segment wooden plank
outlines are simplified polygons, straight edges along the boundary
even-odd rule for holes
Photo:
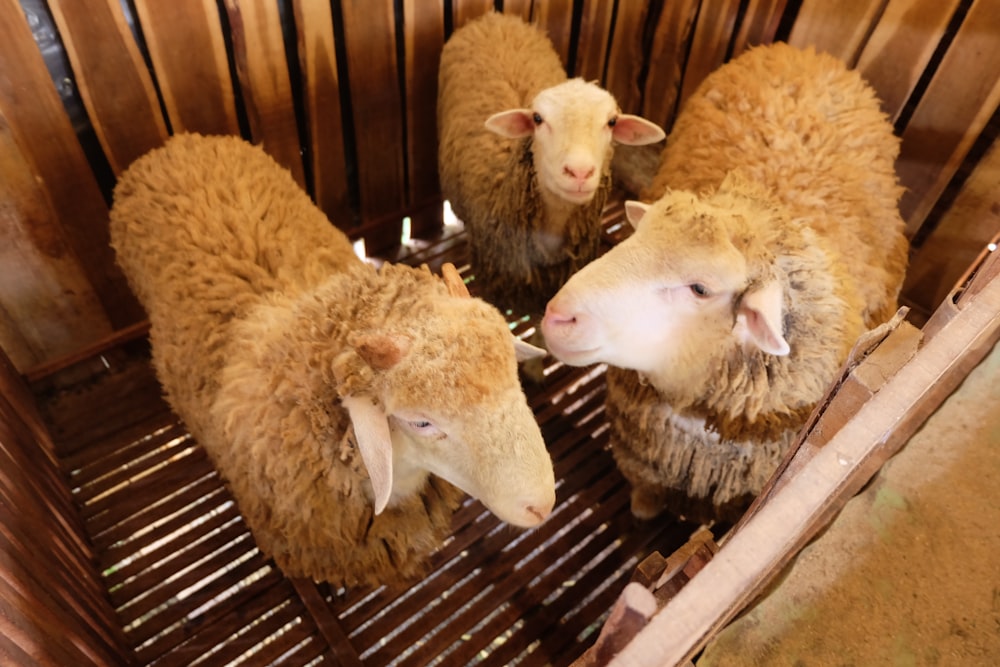
[[[733,41],[731,57],[736,57],[749,48],[758,45],[769,44],[774,41],[781,19],[787,5],[787,0],[750,0],[748,4]]]
[[[306,119],[309,147],[307,154],[312,174],[314,201],[335,225],[348,232],[353,225],[353,216],[350,205],[341,103],[341,86],[339,82],[331,4],[327,2],[312,0],[294,0],[294,8],[298,42],[298,52],[302,78],[302,91]]]
[[[393,0],[377,0],[364,3],[344,3],[342,7],[346,53],[350,81],[353,123],[355,136],[362,217],[365,221],[388,216],[398,216],[399,220],[387,219],[384,233],[366,237],[369,250],[396,245],[400,236],[405,187],[403,152],[403,109],[399,85],[399,73],[395,47],[395,21]]]
[[[642,115],[669,131],[678,110],[678,104],[689,46],[699,5],[699,0],[681,0],[665,4],[658,21],[652,44],[643,98]]]
[[[814,47],[819,51],[830,53],[853,67],[874,24],[888,0],[841,0],[833,4],[827,0],[803,0],[788,39],[788,43],[799,48]]]
[[[608,46],[610,42],[612,21],[614,12],[614,4],[603,0],[583,0],[577,44],[576,57],[572,73],[589,81],[604,83]]]
[[[452,14],[453,30],[456,30],[469,21],[481,15],[494,10],[494,0],[453,0],[452,5]]]
[[[73,0],[50,0],[49,6],[74,72],[74,78],[92,125],[114,174],[119,174],[135,159],[163,143],[167,136],[167,130],[151,78],[126,22],[119,0],[107,0],[84,3]]]
[[[300,143],[281,26],[278,4],[261,0],[225,0],[230,27],[233,53],[253,142],[262,146],[278,163],[287,168],[300,186],[306,187],[304,169],[300,152]]]
[[[69,240],[112,325],[118,327],[129,325],[144,316],[141,308],[115,265],[107,228],[108,209],[92,172],[26,22],[24,13],[16,0],[0,0],[0,68],[0,112],[9,126],[11,136],[31,168],[31,175],[44,191],[61,226],[64,237]],[[82,345],[90,342],[81,337],[78,342]]]
[[[317,628],[329,645],[338,664],[347,667],[361,667],[362,662],[357,652],[353,647],[338,619],[332,612],[325,599],[320,595],[314,582],[300,578],[291,580],[296,592],[315,623]]]
[[[912,238],[920,227],[966,156],[970,148],[1000,104],[1000,76],[976,76],[969,73],[982,72],[1000,72],[1000,40],[995,38],[1000,32],[1000,0],[975,0],[969,10],[902,135],[902,146],[896,169],[900,182],[906,189],[900,201],[900,212],[906,223],[906,234]]]
[[[740,0],[702,0],[700,9],[691,42],[691,46],[685,67],[679,103],[683,105],[686,99],[691,96],[704,79],[725,61],[728,46],[733,37],[733,33],[740,5]]]
[[[403,0],[405,58],[406,126],[408,207],[412,221],[412,235],[416,237],[429,237],[439,232],[443,225],[443,213],[437,169],[431,166],[437,164],[437,124],[436,113],[437,81],[441,50],[444,40],[444,7],[442,3],[432,3]]]
[[[943,215],[936,228],[912,257],[902,291],[907,299],[928,312],[933,312],[941,303],[979,251],[997,240],[996,236],[1000,231],[1000,141],[994,141],[989,150],[966,180],[954,201]]]
[[[983,288],[938,334],[930,338],[911,360],[844,426],[824,448],[739,531],[731,536],[719,552],[610,664],[620,667],[634,667],[681,663],[692,655],[767,584],[819,528],[815,520],[836,510],[867,481],[873,459],[883,461],[906,442],[936,407],[941,404],[1000,338],[1000,277]]]
[[[514,14],[519,16],[526,21],[530,20],[533,2],[532,0],[504,0],[503,5],[503,13],[508,14]]]
[[[536,0],[532,7],[531,20],[545,31],[559,56],[564,68],[568,71],[570,44],[571,40],[574,0]]]
[[[156,79],[173,132],[196,132],[204,134],[239,134],[234,93],[218,7],[215,0],[173,0],[167,3],[150,0],[135,0],[136,13],[155,73]]]
[[[641,36],[649,11],[649,1],[619,3],[615,19],[608,60],[605,87],[614,96],[624,113],[639,113],[642,101],[642,92],[639,87],[642,68],[645,61]]]
[[[945,31],[959,0],[890,0],[863,49],[857,63],[857,68],[878,94],[883,110],[895,121],[924,71]]]

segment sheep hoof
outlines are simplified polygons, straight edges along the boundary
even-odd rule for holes
[[[631,512],[637,519],[644,520],[650,520],[656,518],[666,509],[667,499],[665,490],[659,489],[652,487],[633,487],[631,494]]]

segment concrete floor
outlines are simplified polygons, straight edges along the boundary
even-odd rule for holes
[[[851,500],[829,529],[803,551],[769,595],[727,628],[709,645],[697,663],[698,667],[761,665],[788,666],[971,666],[1000,664],[1000,348],[999,344],[860,494]]]

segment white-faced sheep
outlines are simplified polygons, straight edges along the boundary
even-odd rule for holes
[[[648,197],[653,205],[630,202],[625,206],[636,233],[574,276],[550,303],[542,327],[551,352],[569,364],[609,363],[607,407],[616,462],[633,487],[632,510],[639,517],[652,517],[668,506],[691,517],[733,519],[760,490],[861,333],[893,315],[907,260],[907,246],[897,206],[900,191],[893,168],[899,144],[874,94],[861,77],[830,56],[779,44],[752,49],[711,74],[686,104],[671,133]]]
[[[490,13],[463,26],[450,37],[441,53],[438,96],[439,168],[442,193],[467,228],[477,293],[498,306],[540,316],[546,303],[570,275],[598,255],[601,230],[601,216],[610,188],[610,165],[614,142],[637,145],[656,142],[665,136],[659,127],[639,117],[622,113],[612,95],[595,84],[568,78],[551,41],[537,28],[514,16]]]
[[[357,258],[346,236],[330,224],[288,174],[260,149],[234,137],[177,136],[128,167],[115,189],[110,231],[117,258],[150,317],[154,366],[171,404],[209,454],[233,494],[260,548],[289,576],[306,576],[340,585],[399,583],[422,573],[426,557],[449,532],[451,516],[465,489],[506,522],[525,528],[542,522],[555,503],[552,464],[516,374],[515,342],[502,315],[484,301],[461,296],[428,270],[387,264],[378,270]]]

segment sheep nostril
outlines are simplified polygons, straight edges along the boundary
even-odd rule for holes
[[[549,515],[551,513],[551,509],[539,509],[532,505],[528,505],[526,508],[527,513],[537,518],[541,522],[545,520]]]
[[[576,315],[565,315],[548,305],[543,319],[545,324],[549,326],[563,326],[575,324],[577,320]]]

